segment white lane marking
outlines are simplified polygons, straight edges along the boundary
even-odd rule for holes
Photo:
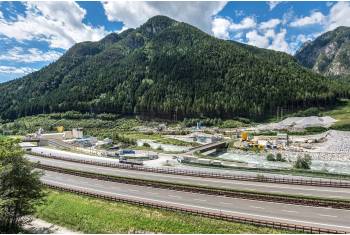
[[[233,203],[221,202],[220,201],[221,204],[230,205]]]
[[[306,223],[318,225],[329,226],[350,229],[350,226],[346,226],[330,224],[320,223],[316,222],[312,222],[300,220],[289,219],[278,217],[268,216],[256,214],[240,212],[224,210],[217,209],[215,208],[205,207],[174,202],[170,202],[161,200],[151,199],[141,197],[122,194],[116,193],[100,190],[83,187],[70,184],[55,182],[57,181],[48,180],[44,180],[44,181],[53,183],[53,185],[58,184],[66,186],[72,186],[76,188],[84,189],[85,190],[89,190],[97,192],[111,194],[115,196],[123,196],[127,198],[133,198],[141,200],[152,201],[168,204],[170,203],[173,204],[177,205],[190,207],[194,208],[198,208],[216,211],[232,213],[254,216],[272,219],[288,221],[302,223]]]
[[[168,195],[168,197],[179,198],[181,199],[183,197],[179,196],[173,195]]]
[[[298,213],[300,212],[288,210],[281,210],[288,213]]]
[[[241,185],[248,186],[253,186],[269,188],[291,189],[299,190],[312,191],[325,192],[329,192],[338,193],[336,192],[350,194],[350,191],[329,190],[320,188],[304,188],[296,187],[293,185],[286,186],[280,185],[270,185],[270,183],[266,184],[263,183],[259,184],[247,182],[240,182],[232,180],[233,181],[221,180],[222,181],[216,180],[212,180],[203,178],[199,179],[193,178],[194,177],[185,176],[177,177],[172,175],[168,175],[162,174],[162,177],[174,178],[181,179],[188,178],[195,181],[201,180],[199,181],[204,181],[216,183],[225,183]],[[158,173],[148,172],[133,172],[133,174],[141,174],[139,175],[151,174],[155,175]],[[119,171],[129,171],[127,170],[113,168],[114,170]],[[97,166],[93,168],[100,169],[104,169],[106,168],[98,167]],[[278,191],[269,191],[272,192],[277,192],[282,193],[284,192]],[[58,160],[49,159],[48,160],[56,161]],[[307,187],[316,187],[314,186],[304,186]],[[336,197],[343,197],[341,196],[333,196]]]
[[[250,205],[251,208],[260,209],[265,209],[263,207],[251,206]]]
[[[148,192],[148,194],[154,195],[158,195],[158,193],[154,192]]]
[[[319,216],[328,217],[336,218],[339,216],[330,215],[322,214],[318,214]]]
[[[198,199],[192,199],[195,201],[200,201],[204,202],[208,200]]]
[[[131,189],[126,189],[129,191],[135,192],[139,192],[139,190]]]

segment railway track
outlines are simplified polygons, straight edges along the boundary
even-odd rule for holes
[[[217,195],[235,198],[239,198],[262,201],[274,202],[317,207],[327,207],[339,209],[350,209],[350,201],[335,199],[331,199],[310,197],[290,195],[286,195],[267,193],[227,189],[208,187],[195,185],[174,183],[150,180],[131,178],[118,176],[114,176],[81,171],[79,170],[68,169],[59,167],[46,165],[38,163],[35,163],[35,167],[39,169],[51,171],[88,178],[134,185],[143,186],[181,191],[198,193],[212,195]]]
[[[99,166],[131,170],[148,172],[157,173],[179,175],[210,178],[225,179],[243,181],[262,182],[266,183],[289,184],[295,185],[316,186],[323,187],[346,188],[350,188],[350,181],[332,180],[326,180],[322,179],[318,180],[310,179],[311,180],[280,177],[254,176],[245,176],[230,174],[223,174],[212,172],[207,172],[187,170],[170,168],[160,168],[148,167],[132,165],[117,163],[111,163],[95,161],[76,159],[50,155],[39,154],[37,153],[29,152],[29,154],[40,157],[44,157],[58,160],[78,163]]]

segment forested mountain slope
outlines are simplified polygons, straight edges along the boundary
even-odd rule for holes
[[[305,43],[301,49],[296,53],[295,57],[300,63],[306,67],[310,68],[319,73],[324,75],[331,76],[346,76],[350,75],[350,27],[346,27],[342,26],[335,29],[335,30],[325,33],[317,38],[313,41]]]
[[[0,85],[0,114],[2,119],[12,119],[22,116],[41,113],[60,112],[70,110],[99,113],[103,112],[125,114],[137,114],[149,117],[155,116],[168,119],[199,116],[228,118],[239,116],[253,118],[260,118],[273,113],[280,107],[290,111],[305,107],[332,104],[338,96],[326,79],[300,66],[294,58],[287,54],[258,48],[231,41],[217,39],[188,24],[178,22],[163,16],[155,16],[137,29],[130,29],[118,34],[112,34],[98,42],[86,42],[77,44],[70,49],[60,59],[41,70],[16,80]]]

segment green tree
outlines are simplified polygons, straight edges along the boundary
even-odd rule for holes
[[[42,185],[40,181],[41,173],[34,170],[32,164],[23,157],[23,153],[18,145],[18,141],[7,139],[0,139],[0,170],[1,168],[0,177],[0,230],[3,232],[18,232],[22,225],[30,221],[29,215],[32,215],[35,211],[35,207],[42,202],[44,194],[42,191]]]

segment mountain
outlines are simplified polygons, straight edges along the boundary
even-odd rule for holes
[[[283,107],[285,111],[292,111],[300,108],[330,104],[335,102],[337,95],[325,78],[299,65],[295,59],[288,54],[259,48],[232,41],[221,40],[211,36],[188,24],[176,21],[164,16],[155,16],[138,28],[127,30],[119,34],[114,33],[97,42],[85,42],[76,44],[55,62],[38,71],[21,78],[0,85],[0,114],[2,119],[14,119],[21,116],[72,110],[97,113],[107,112],[127,115],[136,114],[146,117],[156,117],[169,119],[200,116],[228,118],[241,116],[256,119],[265,117],[270,114],[275,114],[278,108]]]
[[[302,65],[311,69],[321,74],[328,76],[345,76],[350,75],[350,27],[342,27],[335,28],[335,30],[327,32],[318,37],[314,41],[310,41],[304,44],[300,50],[296,53],[295,57]]]

